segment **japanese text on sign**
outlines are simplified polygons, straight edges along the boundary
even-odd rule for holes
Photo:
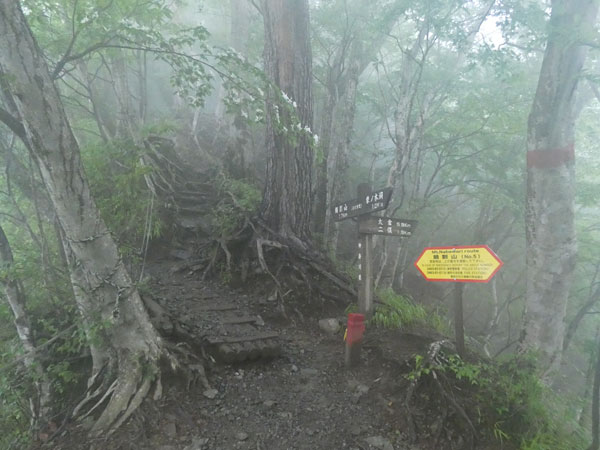
[[[385,209],[388,205],[391,198],[392,190],[391,188],[386,188],[370,193],[357,199],[354,199],[335,205],[331,209],[333,219],[337,221],[374,212]]]
[[[412,236],[412,233],[418,222],[414,220],[384,217],[366,217],[359,225],[359,231],[362,233],[387,235],[391,236],[408,237]]]
[[[458,246],[456,247],[433,247],[425,249],[414,264],[427,280],[433,281],[488,282],[500,268],[503,264],[497,256],[486,246]]]

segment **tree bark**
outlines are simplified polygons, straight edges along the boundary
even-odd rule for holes
[[[282,95],[270,88],[267,100],[267,135],[266,142],[268,158],[261,216],[271,229],[286,237],[294,237],[306,242],[310,237],[310,223],[312,200],[312,188],[311,179],[313,155],[311,146],[312,112],[312,57],[309,36],[309,12],[307,0],[263,0],[262,5],[265,33],[265,44],[264,55],[266,73],[275,86],[289,98],[289,102],[281,99]],[[294,129],[296,125],[292,117],[292,110],[297,116],[299,126],[308,132],[296,133]],[[290,138],[292,131],[296,135]]]
[[[592,392],[592,404],[591,408],[592,420],[592,442],[588,450],[598,450],[600,445],[599,428],[600,430],[600,350],[597,350],[596,361],[594,376],[594,380]]]
[[[593,292],[588,298],[586,302],[577,312],[573,319],[569,323],[566,327],[565,337],[563,343],[563,354],[565,353],[569,346],[580,324],[583,319],[589,312],[593,306],[597,304],[600,300],[600,288],[596,288]]]
[[[539,351],[541,358],[541,368],[554,370],[559,365],[565,330],[566,309],[576,258],[576,238],[574,222],[574,134],[577,115],[575,94],[587,51],[578,39],[584,32],[591,31],[599,9],[596,0],[553,0],[548,39],[535,96],[528,122],[527,162],[526,245],[527,271],[526,306],[521,345],[521,349]]]
[[[0,48],[0,76],[9,80],[9,95],[18,112],[19,118],[25,129],[27,145],[40,171],[64,234],[65,245],[74,260],[72,276],[87,295],[77,297],[80,310],[84,311],[105,338],[98,344],[108,350],[106,364],[115,368],[115,382],[109,402],[94,426],[94,431],[99,432],[117,427],[131,414],[149,390],[149,382],[158,372],[158,359],[165,354],[163,342],[152,325],[139,295],[126,270],[113,240],[92,198],[80,157],[79,147],[69,123],[58,93],[41,52],[31,32],[18,2],[11,0],[0,0],[0,34],[4,43]]]

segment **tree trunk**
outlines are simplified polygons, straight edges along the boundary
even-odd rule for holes
[[[254,160],[255,156],[250,154],[250,145],[251,133],[246,119],[240,110],[231,117],[225,117],[224,105],[225,87],[219,82],[219,97],[217,118],[226,124],[228,139],[225,166],[231,175],[237,178],[245,178],[252,174],[248,171],[249,162]],[[248,45],[250,33],[250,28],[254,21],[250,11],[251,3],[247,0],[231,0],[231,6],[230,39],[231,47],[244,57],[248,56]]]
[[[600,445],[599,431],[600,427],[600,356],[600,350],[597,350],[596,361],[594,376],[594,380],[592,392],[592,404],[591,408],[592,420],[592,442],[588,450],[598,450]]]
[[[158,359],[165,354],[163,342],[152,325],[138,293],[130,278],[119,255],[118,250],[92,198],[80,158],[79,146],[71,129],[58,93],[41,52],[34,39],[18,2],[11,0],[0,0],[0,32],[4,44],[0,49],[0,75],[9,80],[9,94],[18,112],[18,118],[24,126],[27,144],[38,166],[64,234],[64,241],[74,260],[78,287],[88,295],[77,297],[80,310],[84,311],[106,338],[97,345],[107,349],[108,365],[114,366],[116,379],[112,386],[110,400],[94,426],[94,431],[98,432],[117,427],[125,421],[149,391],[153,377],[158,374]]]
[[[323,158],[316,170],[317,178],[315,201],[315,232],[324,234],[324,244],[331,244],[331,223],[328,205],[338,199],[345,184],[345,174],[354,125],[356,106],[357,90],[360,76],[369,65],[375,55],[388,38],[389,34],[401,15],[405,12],[408,2],[398,2],[394,5],[388,6],[382,14],[377,10],[378,6],[370,1],[356,0],[344,8],[354,11],[350,18],[346,18],[347,27],[344,31],[344,38],[337,48],[333,63],[328,70],[327,79],[327,97],[323,111],[322,125],[320,130]],[[376,31],[372,28],[371,23],[377,23]]]
[[[548,40],[540,73],[538,85],[528,123],[527,161],[526,247],[527,269],[526,307],[521,349],[540,351],[543,369],[558,368],[564,339],[566,307],[576,259],[576,239],[574,221],[574,136],[576,116],[575,95],[586,53],[584,46],[576,39],[584,33],[591,30],[597,16],[598,4],[593,0],[554,0],[552,6]]]
[[[593,380],[596,373],[596,367],[599,345],[590,352],[588,360],[582,394],[580,396],[581,399],[589,399],[594,386]],[[588,429],[591,421],[592,404],[594,403],[592,398],[592,402],[584,401],[580,409],[577,413],[576,418],[577,422],[581,428]],[[594,342],[600,344],[599,338],[600,336],[600,325],[596,330]]]
[[[31,323],[27,312],[25,295],[21,284],[8,273],[2,276],[0,283],[3,287],[4,293],[14,316],[14,322],[19,339],[24,350],[23,362],[33,378],[37,398],[31,400],[32,410],[32,419],[34,427],[43,426],[49,417],[51,398],[50,382],[39,359],[36,354],[35,345]],[[1,226],[0,229],[0,268],[10,271],[13,265],[13,254],[8,240]]]
[[[563,354],[565,353],[580,324],[583,319],[589,312],[593,306],[597,304],[600,300],[600,288],[596,288],[593,292],[588,298],[586,302],[577,312],[573,319],[569,323],[566,329],[565,335],[563,343]]]
[[[312,112],[312,57],[309,36],[309,12],[307,0],[263,0],[262,5],[265,33],[265,47],[264,51],[265,69],[269,78],[290,101],[282,100],[282,95],[270,88],[267,100],[267,136],[266,141],[268,158],[265,185],[261,215],[269,227],[284,236],[297,238],[303,241],[310,239],[309,229],[312,203],[311,178],[313,154],[311,146]],[[294,112],[300,127],[308,132],[296,132],[296,125],[292,117]]]
[[[359,78],[365,67],[359,66],[359,61],[351,62],[348,74],[349,79],[346,86],[338,120],[339,122],[339,136],[335,136],[330,150],[327,177],[330,181],[326,197],[326,204],[330,204],[341,197],[343,191],[346,186],[346,171],[348,167],[349,156],[354,126],[354,121],[356,109],[356,101],[358,90]],[[332,249],[338,248],[333,243],[335,239],[331,238],[332,234],[332,221],[329,212],[329,208],[326,208],[325,224],[324,233],[326,237],[326,241]]]
[[[321,121],[322,125],[319,129],[322,153],[316,168],[316,185],[315,194],[314,229],[315,233],[319,234],[323,245],[326,245],[326,235],[325,233],[329,191],[328,186],[328,170],[330,150],[334,131],[335,116],[337,111],[337,86],[329,84],[327,87],[327,94],[325,99]]]
[[[123,51],[119,51],[117,55],[111,59],[112,64],[113,85],[117,106],[116,137],[120,139],[131,139],[138,144],[140,140],[139,134],[140,126],[134,105],[132,103],[132,92],[130,86],[127,59],[127,54]]]

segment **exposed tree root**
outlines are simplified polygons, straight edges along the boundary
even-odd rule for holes
[[[148,375],[144,373],[141,361],[131,355],[120,355],[118,373],[116,384],[108,402],[102,413],[95,423],[91,431],[93,435],[99,435],[107,432],[110,434],[115,431],[122,422],[120,419],[127,414],[132,412],[130,407],[137,401],[141,402],[139,395],[145,396],[150,388],[146,384]],[[155,363],[155,361],[144,361],[144,363]]]
[[[194,188],[195,209],[209,211],[214,209],[217,202],[224,203],[238,212],[242,217],[241,222],[235,231],[208,237],[209,251],[205,246],[203,251],[207,262],[203,269],[202,275],[203,279],[218,271],[226,270],[231,274],[239,277],[244,283],[251,274],[264,274],[273,284],[273,288],[280,302],[291,293],[307,295],[312,299],[330,300],[346,307],[356,296],[356,290],[351,279],[340,272],[327,257],[309,242],[305,242],[294,236],[284,236],[271,229],[257,217],[250,217],[247,212],[247,206],[229,189],[216,193],[213,183],[204,182],[207,192],[195,192],[203,189]],[[175,204],[175,213],[179,212],[178,199],[184,202],[189,201],[190,187],[190,169],[177,155],[172,142],[167,139],[152,137],[146,140],[144,144],[148,152],[145,163],[153,168],[151,184],[164,204]]]
[[[140,406],[154,388],[153,400],[160,400],[162,393],[162,370],[157,360],[138,358],[124,350],[119,359],[119,368],[113,378],[107,373],[99,373],[94,376],[83,398],[73,410],[71,417],[76,420],[81,420],[98,412],[102,411],[91,429],[91,436],[109,436],[122,426]],[[164,352],[169,363],[169,369],[185,376],[188,389],[194,384],[199,382],[206,388],[211,388],[206,375],[202,359],[194,354],[185,343],[175,344],[167,343]]]
[[[357,295],[352,281],[345,275],[340,273],[326,256],[297,239],[288,238],[275,233],[255,218],[246,222],[243,227],[233,237],[216,239],[211,256],[203,274],[203,278],[220,265],[219,260],[223,261],[228,270],[239,272],[241,280],[246,281],[251,267],[255,267],[254,273],[262,273],[270,279],[275,293],[280,302],[292,292],[298,293],[310,300],[317,298],[331,300],[346,307]]]
[[[149,395],[154,387],[153,400],[159,400],[162,394],[162,373],[167,370],[184,376],[188,388],[199,381],[206,388],[210,387],[204,370],[203,359],[192,351],[186,342],[173,343],[164,340],[158,356],[134,354],[125,349],[121,349],[117,357],[110,361],[99,371],[90,378],[87,389],[82,399],[74,408],[70,417],[78,421],[100,413],[91,430],[92,436],[103,436],[112,434],[127,421]],[[176,331],[178,325],[159,304],[148,298],[144,298],[144,303],[156,328],[164,333],[177,337],[181,337]],[[161,365],[159,359],[163,359],[169,364]],[[193,338],[187,335],[182,337],[187,340]],[[116,371],[110,368],[119,367]]]

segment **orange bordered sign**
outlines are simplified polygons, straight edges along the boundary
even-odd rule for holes
[[[473,246],[433,247],[425,248],[414,264],[421,273],[428,281],[453,282],[488,282],[498,271],[502,267],[503,263],[487,245]]]

